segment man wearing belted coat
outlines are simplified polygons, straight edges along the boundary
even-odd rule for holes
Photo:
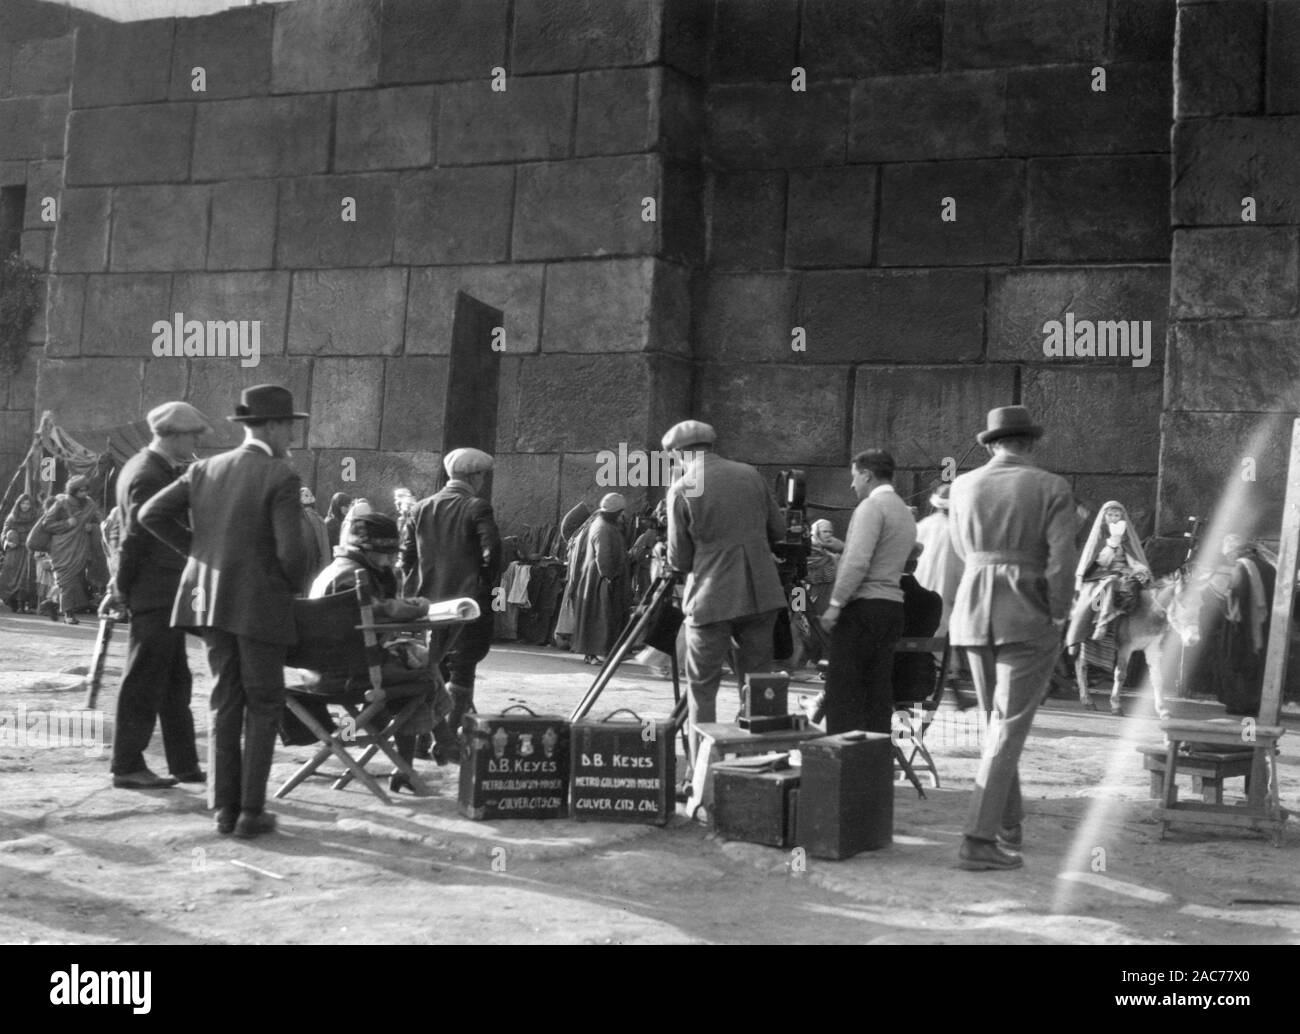
[[[264,811],[266,788],[285,694],[283,668],[287,647],[297,641],[291,601],[305,576],[308,554],[303,542],[299,478],[286,461],[296,422],[308,416],[294,411],[292,393],[278,385],[261,385],[245,389],[231,421],[244,424],[245,441],[240,447],[199,462],[145,505],[139,518],[145,528],[188,557],[172,610],[172,625],[202,632],[216,684],[212,694],[212,786],[218,833],[247,838],[275,829],[275,816]]]
[[[950,642],[966,649],[979,700],[990,719],[959,857],[959,867],[972,870],[1020,868],[1023,812],[1017,763],[1038,707],[1047,692],[1070,608],[1076,559],[1074,498],[1065,479],[1033,465],[1032,451],[1043,432],[1021,405],[990,410],[986,429],[976,437],[992,455],[985,465],[954,480],[950,495],[950,533],[954,550],[965,565],[950,617]]]

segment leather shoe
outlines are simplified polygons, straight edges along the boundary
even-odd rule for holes
[[[178,783],[197,784],[202,784],[206,783],[206,775],[200,768],[192,771],[179,774],[174,777]]]
[[[1017,823],[1016,825],[999,829],[997,836],[997,842],[1006,847],[1014,849],[1018,849],[1022,847],[1023,843],[1023,829],[1021,824]]]
[[[405,774],[398,772],[391,773],[389,784],[390,792],[397,793],[404,789],[414,793],[414,787],[410,780]]]
[[[235,837],[242,839],[250,839],[259,835],[275,831],[276,827],[276,817],[273,813],[265,812],[255,813],[242,810],[235,824],[233,832]]]
[[[218,810],[216,822],[216,828],[219,835],[230,835],[234,831],[239,814],[239,809],[234,807],[224,807]]]
[[[147,789],[154,789],[169,788],[175,786],[177,782],[176,778],[160,776],[145,768],[135,772],[122,775],[114,775],[112,780],[114,788]]]
[[[959,868],[970,871],[999,870],[1017,869],[1023,866],[1023,859],[1018,855],[1004,851],[995,843],[966,837],[959,851]]]

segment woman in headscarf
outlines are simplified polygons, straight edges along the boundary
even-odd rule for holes
[[[626,545],[621,526],[621,517],[626,504],[623,495],[610,493],[602,498],[600,505],[578,545],[577,584],[573,594],[575,624],[573,650],[584,654],[585,663],[596,665],[600,663],[620,634],[626,619],[629,602],[629,567]]]
[[[341,527],[348,508],[352,502],[352,497],[344,493],[340,492],[334,494],[331,498],[324,521],[328,536],[329,545],[331,550],[339,545]]]
[[[1108,501],[1102,507],[1081,553],[1076,573],[1076,597],[1066,637],[1066,647],[1074,647],[1089,639],[1098,640],[1105,637],[1115,619],[1130,610],[1140,587],[1151,582],[1150,567],[1141,544],[1124,507],[1116,501]]]
[[[556,646],[562,649],[570,649],[576,621],[574,598],[579,580],[580,547],[589,525],[596,518],[584,500],[567,512],[560,524],[560,534],[564,543],[563,559],[566,564],[566,578],[554,632]]]
[[[34,562],[26,546],[26,539],[37,518],[37,511],[30,494],[25,493],[19,496],[0,530],[0,545],[3,549],[3,562],[0,566],[0,600],[18,614],[32,610],[38,601]]]
[[[47,515],[46,525],[52,534],[50,557],[54,569],[58,592],[58,607],[66,624],[80,624],[74,614],[90,605],[87,571],[92,558],[90,536],[99,534],[100,510],[89,494],[89,478],[78,474],[67,481],[64,494],[57,496]]]

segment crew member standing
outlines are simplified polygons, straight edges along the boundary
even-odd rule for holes
[[[283,669],[287,648],[297,640],[291,601],[306,575],[307,551],[303,538],[299,478],[286,461],[297,421],[308,416],[294,411],[291,391],[270,384],[245,389],[231,421],[244,424],[245,441],[240,447],[194,464],[184,475],[146,503],[138,517],[145,528],[188,557],[173,607],[172,626],[202,630],[216,683],[210,700],[213,716],[210,747],[217,832],[249,838],[275,829],[275,816],[264,810],[266,789],[285,695]]]
[[[949,624],[951,643],[965,647],[979,700],[990,720],[959,856],[959,867],[972,870],[1020,868],[1022,856],[1002,849],[1021,847],[1023,810],[1017,764],[1038,706],[1047,693],[1071,603],[1076,523],[1073,495],[1065,479],[1035,466],[1031,457],[1042,431],[1022,405],[991,410],[986,427],[976,438],[992,454],[988,463],[955,479],[951,491],[950,526],[953,545],[964,566]]]

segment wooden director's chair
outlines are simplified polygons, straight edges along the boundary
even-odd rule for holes
[[[939,788],[940,782],[936,764],[923,739],[933,721],[943,696],[945,675],[950,661],[951,648],[947,636],[935,637],[902,637],[895,647],[895,658],[924,656],[933,663],[933,654],[941,653],[941,661],[936,663],[932,681],[913,690],[918,695],[912,700],[898,699],[896,693],[895,712],[901,711],[907,718],[909,732],[906,740],[911,746],[910,753],[904,756],[902,744],[895,743],[896,777],[907,778],[916,788],[921,796],[925,796],[914,773],[917,769],[927,774],[935,788]],[[919,730],[912,722],[910,707],[921,706],[922,716]],[[900,677],[896,669],[895,680]]]

